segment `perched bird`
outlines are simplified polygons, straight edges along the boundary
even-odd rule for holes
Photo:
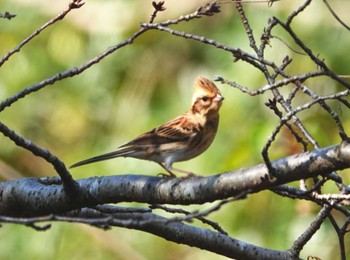
[[[219,110],[222,104],[223,98],[219,90],[213,82],[203,77],[198,77],[195,82],[196,85],[194,91],[191,108],[185,113],[162,125],[150,131],[139,136],[127,143],[119,147],[116,151],[90,158],[74,164],[69,168],[71,168],[91,163],[118,157],[130,157],[157,162],[161,166],[170,174],[170,177],[176,177],[173,171],[183,173],[193,177],[195,174],[184,170],[173,168],[172,165],[175,162],[188,160],[197,156],[206,150],[210,145],[215,137],[218,128],[219,118]]]

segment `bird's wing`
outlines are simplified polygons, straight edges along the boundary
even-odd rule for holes
[[[128,143],[120,147],[123,147],[139,145],[141,146],[148,145],[158,145],[166,143],[179,142],[184,142],[198,133],[198,128],[192,123],[188,119],[185,114],[178,117],[150,131],[134,139]]]

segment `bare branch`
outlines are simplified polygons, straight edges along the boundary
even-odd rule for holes
[[[282,26],[289,34],[293,39],[297,45],[303,49],[305,53],[309,56],[314,63],[327,73],[328,77],[329,76],[347,88],[350,89],[350,83],[349,83],[345,81],[335,73],[331,70],[330,70],[326,64],[315,55],[313,53],[311,49],[307,47],[301,39],[297,36],[288,23],[284,23],[277,18],[275,16],[274,18],[278,24]],[[310,1],[305,1],[308,2]]]
[[[152,4],[154,8],[154,10],[150,17],[149,23],[153,23],[153,22],[156,17],[158,12],[161,12],[165,10],[166,8],[164,6],[164,1],[161,1],[157,2],[153,1]]]
[[[0,217],[0,222],[15,223],[20,223],[32,226],[36,223],[50,221],[59,221],[83,223],[99,227],[116,226],[139,230],[147,232],[177,243],[193,246],[226,256],[231,258],[240,259],[300,259],[297,257],[293,256],[287,251],[280,251],[262,248],[230,237],[221,233],[188,225],[178,222],[170,222],[165,218],[152,213],[122,213],[110,215],[102,214],[95,210],[85,208],[78,211],[73,211],[63,215],[49,215],[41,217],[16,219],[8,217]]]
[[[79,8],[85,4],[80,0],[72,0],[71,4],[70,2],[69,4],[67,9],[66,9],[61,13],[46,23],[39,28],[29,36],[22,41],[17,47],[10,51],[4,56],[0,59],[0,68],[14,53],[19,52],[21,48],[36,36],[38,35],[45,29],[57,22],[63,19],[71,10]]]
[[[148,30],[146,29],[141,29],[128,39],[114,46],[109,48],[103,53],[79,67],[77,67],[55,75],[43,81],[29,87],[28,87],[0,103],[0,112],[14,103],[30,94],[40,90],[45,87],[58,81],[66,78],[75,76],[81,73],[107,56],[121,48],[133,42],[138,37]],[[36,145],[32,142],[20,136],[8,128],[7,126],[0,122],[0,132],[5,136],[9,138],[19,146],[31,151],[35,155],[41,157],[53,165],[57,172],[61,177],[67,192],[72,195],[76,193],[78,187],[72,178],[64,163],[49,151]]]
[[[348,207],[350,199],[350,186],[335,171],[350,168],[350,146],[345,128],[346,122],[342,120],[341,113],[331,107],[329,100],[337,102],[341,108],[349,109],[350,83],[346,81],[348,75],[339,75],[328,66],[324,60],[305,44],[292,27],[293,21],[302,15],[306,8],[311,8],[311,0],[305,0],[283,20],[275,17],[269,18],[266,26],[259,37],[249,18],[249,9],[243,9],[245,3],[268,3],[269,8],[277,0],[265,1],[224,1],[211,2],[200,6],[192,13],[162,22],[154,23],[159,13],[165,10],[164,1],[152,2],[154,10],[150,15],[148,23],[141,23],[141,28],[125,40],[113,46],[81,65],[56,74],[22,90],[0,103],[0,113],[22,98],[66,78],[76,76],[123,47],[131,44],[149,30],[155,30],[187,40],[194,40],[199,44],[222,50],[234,57],[234,62],[244,62],[259,70],[265,79],[261,88],[253,89],[222,77],[217,77],[218,81],[231,86],[250,96],[271,95],[265,104],[272,110],[278,121],[262,149],[264,164],[205,177],[183,179],[133,175],[97,177],[74,181],[64,164],[58,157],[12,130],[0,121],[0,132],[17,145],[43,158],[52,165],[60,177],[35,179],[27,178],[0,183],[0,223],[15,223],[25,225],[38,231],[45,231],[52,225],[42,223],[58,221],[83,223],[103,229],[109,229],[114,226],[140,230],[153,234],[174,242],[193,246],[233,258],[242,259],[297,259],[301,251],[328,217],[338,235],[341,258],[345,260],[346,250],[345,235],[349,232],[350,214]],[[220,224],[209,219],[210,214],[218,211],[226,204],[266,189],[284,197],[307,200],[321,207],[320,211],[308,228],[294,242],[289,251],[276,251],[262,248],[231,238]],[[242,23],[251,48],[249,52],[234,44],[223,44],[219,40],[194,33],[189,33],[175,25],[186,22],[218,16],[224,4],[235,5]],[[318,141],[305,126],[300,113],[308,110],[315,105],[321,107],[327,114],[343,141],[340,145],[320,149]],[[278,36],[273,30],[282,29],[295,42],[303,57],[311,60],[317,67],[315,71],[307,72],[303,71],[296,75],[291,75],[287,72],[298,55],[289,56],[285,54],[283,61],[276,62],[265,57],[265,49],[273,46],[272,38],[278,39],[294,52],[286,38]],[[270,160],[271,147],[285,125],[298,143],[297,149],[293,143],[293,154],[301,145],[304,152],[274,161]],[[43,25],[25,39],[15,48],[0,59],[0,67],[25,45],[47,28],[62,19],[73,9],[80,8],[84,3],[80,0],[73,0],[64,11]],[[340,85],[332,93],[323,94],[323,90],[318,91],[304,81],[326,76]],[[171,208],[162,204],[182,205],[199,204],[218,201],[206,209],[188,211],[181,208]],[[147,203],[146,207],[120,207],[108,203],[132,202]],[[349,28],[332,9],[328,2],[323,2],[338,22],[348,30]],[[338,189],[336,193],[322,193],[329,182]],[[194,220],[198,220],[208,226],[211,230],[190,226]],[[331,214],[331,210],[346,218],[340,225]],[[164,210],[170,216],[166,218],[155,214],[154,209]],[[300,179],[299,189],[287,184]],[[15,16],[6,12],[1,18],[11,19]],[[312,178],[314,182],[310,185],[306,178]],[[300,103],[299,96],[308,101]],[[314,150],[306,152],[312,145]]]
[[[250,42],[250,46],[258,55],[259,51],[253,34],[253,31],[250,26],[249,23],[249,22],[245,14],[242,6],[240,2],[236,2],[236,8],[238,12],[240,15],[241,20],[243,24]]]
[[[221,76],[216,76],[215,81],[218,81],[224,84],[227,84],[238,89],[244,93],[246,93],[250,95],[250,96],[254,96],[262,94],[266,92],[266,91],[273,90],[286,85],[300,81],[304,81],[310,78],[321,76],[325,75],[325,73],[321,71],[317,71],[313,72],[310,72],[305,74],[301,74],[289,77],[276,82],[270,85],[266,85],[263,87],[256,90],[252,90],[233,81],[230,81],[225,79]]]
[[[51,153],[47,150],[40,147],[36,145],[30,141],[20,136],[1,122],[0,123],[0,132],[5,136],[12,140],[16,145],[26,149],[30,151],[35,155],[41,157],[53,165],[56,171],[60,175],[64,188],[65,192],[70,196],[75,196],[78,191],[79,187],[72,177],[65,165],[60,159]]]
[[[348,30],[350,31],[350,27],[344,23],[331,7],[328,2],[327,0],[323,0],[323,1],[330,12],[337,21],[344,27]]]
[[[78,180],[80,189],[78,195],[73,200],[64,193],[61,186],[56,184],[47,185],[47,179],[22,179],[0,183],[0,190],[2,195],[0,203],[0,214],[5,215],[20,216],[24,214],[35,216],[51,213],[60,213],[83,207],[90,207],[105,203],[132,202],[140,202],[154,204],[180,204],[184,205],[208,202],[237,196],[241,196],[242,192],[255,193],[264,189],[270,189],[279,185],[301,179],[330,174],[334,171],[350,167],[350,144],[344,142],[339,145],[299,154],[271,162],[276,174],[274,180],[269,180],[267,167],[263,164],[250,168],[243,169],[207,177],[198,177],[187,179],[165,179],[157,177],[130,175],[93,178]]]
[[[228,235],[228,233],[224,230],[222,228],[219,224],[209,220],[204,217],[208,215],[208,214],[219,209],[224,204],[228,201],[224,200],[223,200],[216,206],[205,212],[201,212],[195,211],[197,212],[191,212],[181,209],[175,209],[160,205],[152,205],[151,208],[154,209],[161,209],[167,212],[184,214],[186,216],[184,217],[179,217],[173,218],[169,220],[170,222],[175,221],[179,222],[180,221],[192,221],[193,219],[197,219],[201,221],[202,223],[207,224],[219,232],[223,234]]]
[[[317,231],[320,227],[321,225],[329,215],[332,208],[331,206],[327,205],[326,204],[318,214],[314,221],[313,221],[304,233],[295,241],[294,241],[293,245],[289,250],[292,254],[293,255],[297,256],[306,244],[312,237]]]
[[[133,43],[135,39],[147,31],[147,29],[141,29],[130,37],[127,40],[123,41],[116,45],[109,48],[105,51],[99,55],[82,65],[57,74],[42,81],[29,87],[28,87],[0,103],[0,111],[1,113],[6,107],[10,107],[14,103],[20,99],[49,85],[53,84],[57,81],[62,80],[66,78],[75,76],[83,72],[89,68],[93,65],[97,63],[107,56],[125,46]]]
[[[306,1],[290,14],[286,20],[286,25],[289,26],[290,26],[290,25],[294,19],[298,15],[306,9],[306,7],[308,7],[312,1],[310,0],[304,0]]]

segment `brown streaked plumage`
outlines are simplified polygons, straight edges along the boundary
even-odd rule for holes
[[[196,84],[192,100],[192,106],[188,111],[172,120],[142,135],[119,147],[116,151],[90,158],[74,164],[69,168],[71,168],[91,163],[118,157],[130,157],[153,161],[159,163],[172,177],[176,177],[173,171],[184,173],[190,175],[194,174],[190,172],[173,168],[172,165],[175,162],[188,160],[197,156],[206,150],[210,145],[214,139],[218,128],[219,118],[219,112],[223,99],[219,90],[213,82],[203,77],[198,77],[195,82]]]

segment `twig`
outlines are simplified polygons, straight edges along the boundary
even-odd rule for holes
[[[346,260],[345,248],[344,237],[345,233],[343,233],[341,227],[340,229],[336,221],[332,215],[330,215],[329,218],[330,221],[333,226],[333,227],[336,232],[338,237],[339,245],[341,260]]]
[[[294,136],[298,143],[301,143],[304,149],[302,150],[307,151],[307,145],[308,143],[293,129],[292,125],[287,122],[285,122],[285,124],[293,136]],[[274,99],[269,101],[265,103],[266,106],[273,110],[276,115],[280,118],[282,118],[283,115],[281,111],[279,111],[279,110],[276,103],[276,98]]]
[[[323,109],[327,111],[335,122],[338,128],[339,134],[342,139],[343,140],[347,140],[348,138],[347,134],[346,134],[343,126],[339,117],[336,112],[329,107],[326,103],[324,99],[322,99],[315,93],[304,85],[297,82],[296,85],[298,87],[305,93],[315,100],[318,100],[318,102]],[[345,91],[342,92],[347,96],[350,93],[349,90],[347,90]],[[335,99],[335,96],[333,96],[332,99]],[[338,97],[337,93],[336,96]]]
[[[322,194],[312,193],[312,196],[317,199],[320,200],[324,200],[330,202],[331,204],[335,201],[333,200],[350,200],[350,194]]]
[[[300,235],[298,239],[295,240],[292,246],[289,250],[292,254],[292,255],[297,256],[301,253],[300,252],[306,244],[312,237],[317,231],[321,226],[321,225],[329,215],[332,209],[332,207],[328,205],[324,205],[314,220],[305,231],[302,235]]]
[[[118,44],[109,48],[105,51],[99,55],[82,65],[78,67],[73,68],[63,72],[58,73],[53,76],[46,79],[38,83],[26,88],[12,96],[0,103],[0,112],[4,110],[6,107],[10,107],[15,102],[31,93],[38,91],[47,86],[55,83],[55,82],[66,78],[75,76],[83,72],[89,68],[93,65],[97,63],[107,56],[113,53],[121,48],[134,42],[134,40],[147,31],[148,29],[142,28],[126,40],[121,42]]]
[[[137,212],[138,213],[142,213],[151,212],[152,210],[148,208],[132,207],[125,207],[109,205],[98,205],[93,208],[103,213],[107,214],[126,213],[133,213]]]
[[[305,53],[298,51],[294,49],[289,45],[281,38],[275,35],[271,35],[271,38],[274,38],[278,40],[284,44],[285,46],[293,52],[297,54],[303,55],[307,55]]]
[[[82,0],[71,0],[73,1],[69,3],[68,8],[58,15],[43,25],[30,35],[26,38],[16,47],[12,50],[10,51],[0,59],[0,67],[15,53],[20,51],[21,48],[36,36],[40,34],[43,30],[57,22],[63,19],[71,10],[79,8],[85,4]]]
[[[150,17],[149,23],[153,23],[153,22],[156,17],[158,12],[161,12],[165,10],[166,8],[164,6],[164,1],[161,1],[157,2],[153,1],[152,4],[154,8],[154,10]]]
[[[72,77],[81,73],[107,56],[124,46],[130,44],[139,36],[144,33],[148,29],[141,29],[129,38],[115,46],[109,48],[103,53],[79,67],[77,67],[55,75],[41,82],[26,88],[23,90],[0,103],[0,112],[9,107],[20,99],[47,86],[65,78]],[[28,140],[20,136],[8,128],[7,126],[0,122],[0,130],[5,136],[9,138],[19,146],[31,151],[35,155],[41,157],[53,165],[55,169],[61,178],[68,195],[73,195],[79,190],[76,182],[73,179],[63,162],[57,157],[47,150],[40,147]],[[69,5],[68,9],[58,16],[43,26],[23,42],[14,50],[19,50],[22,46],[48,26],[61,19],[72,9],[81,7],[84,3],[79,0],[73,0]],[[6,57],[5,61],[11,55]]]
[[[268,19],[268,23],[266,28],[264,28],[264,31],[261,37],[260,36],[261,44],[259,48],[258,55],[258,56],[263,58],[264,56],[264,52],[267,44],[268,45],[269,45],[271,37],[271,32],[275,25],[278,24],[273,20],[275,19]]]
[[[236,2],[236,8],[239,14],[240,14],[240,18],[243,24],[247,35],[249,40],[250,46],[255,52],[256,53],[258,54],[259,52],[253,33],[253,31],[249,24],[249,22],[244,12],[243,7],[240,2]]]
[[[199,7],[196,11],[190,14],[180,16],[179,18],[175,19],[168,20],[154,25],[162,27],[167,27],[170,25],[174,25],[184,21],[190,21],[194,19],[202,18],[202,16],[212,16],[216,13],[220,13],[220,7],[218,3],[219,2],[213,1],[215,2],[209,3]],[[151,27],[150,24],[153,24],[153,19],[154,13],[153,13],[150,18],[150,19],[149,23],[141,23],[142,28],[143,27],[147,27],[145,26]],[[159,8],[161,9],[163,7],[163,3]],[[159,6],[156,7],[153,5],[156,10]]]
[[[333,201],[331,202],[327,200],[319,200],[313,196],[308,192],[312,190],[316,190],[320,187],[316,186],[311,189],[306,191],[289,186],[285,185],[280,185],[270,190],[281,196],[288,197],[294,199],[301,199],[313,202],[323,207],[324,205],[328,205],[340,212],[344,215],[348,217],[350,217],[350,210],[348,210],[345,206],[338,203],[338,201]]]
[[[334,11],[329,4],[327,0],[323,0],[323,1],[330,12],[337,21],[348,30],[350,31],[350,27],[344,22],[343,22],[340,18]]]
[[[215,14],[220,12],[220,6],[218,1],[214,1],[212,2],[199,7],[196,11],[195,13],[201,16],[211,16],[215,15]]]
[[[326,72],[327,75],[335,80],[347,88],[350,89],[350,83],[349,83],[345,81],[335,73],[331,70],[330,70],[326,64],[315,55],[313,53],[311,49],[307,47],[301,39],[297,36],[288,23],[284,23],[278,19],[279,18],[274,17],[277,23],[281,25],[289,34],[293,39],[297,45],[303,49],[304,51],[316,65]]]
[[[262,60],[253,55],[249,54],[250,53],[245,52],[238,48],[233,48],[214,40],[206,37],[192,34],[184,32],[171,29],[163,26],[159,24],[147,24],[143,23],[140,25],[144,28],[150,29],[154,29],[172,34],[173,35],[187,39],[191,39],[202,43],[211,45],[219,49],[232,53],[232,54],[236,59],[237,60],[243,60],[258,68],[258,69],[262,69],[261,68],[260,62],[265,63],[273,67],[273,63],[266,61],[268,60]]]
[[[197,219],[201,221],[201,222],[210,226],[215,230],[223,234],[228,235],[228,233],[217,223],[207,219],[198,211],[192,212],[187,211],[182,209],[171,208],[161,205],[157,205],[155,204],[150,206],[151,209],[161,209],[167,212],[172,213],[178,213],[186,215],[185,217],[176,217],[169,220],[169,222],[189,221],[193,219]]]
[[[40,157],[44,159],[51,164],[52,164],[56,171],[60,176],[64,186],[66,193],[70,196],[75,196],[79,189],[79,186],[77,182],[75,182],[68,170],[62,161],[57,157],[47,150],[39,147],[30,141],[20,136],[1,122],[0,123],[0,132],[14,142],[17,146],[21,147],[30,151],[35,155]]]
[[[325,72],[321,71],[317,71],[308,73],[304,74],[301,74],[289,77],[278,81],[272,84],[266,85],[263,87],[256,90],[252,90],[237,83],[233,81],[230,81],[225,79],[221,76],[217,76],[215,77],[215,81],[219,81],[223,84],[227,84],[233,87],[237,88],[244,93],[246,93],[250,95],[250,96],[254,96],[262,94],[266,92],[267,91],[271,90],[299,81],[304,81],[310,78],[321,76],[325,75]]]
[[[290,26],[290,25],[295,17],[305,10],[307,6],[309,6],[311,2],[311,0],[304,0],[306,1],[290,14],[286,20],[286,25],[289,26]]]
[[[276,136],[279,132],[285,123],[289,121],[293,116],[302,111],[308,109],[314,105],[319,103],[320,101],[330,99],[334,99],[339,96],[348,96],[350,92],[348,91],[350,90],[345,90],[347,91],[340,92],[333,95],[326,96],[322,97],[320,97],[310,102],[303,105],[297,107],[291,111],[287,113],[286,114],[285,116],[281,118],[279,124],[277,125],[272,133],[268,139],[263,149],[263,155],[265,154],[267,157],[267,153],[269,148],[274,140],[275,140]],[[317,149],[319,146],[316,142],[314,145],[315,145]]]

